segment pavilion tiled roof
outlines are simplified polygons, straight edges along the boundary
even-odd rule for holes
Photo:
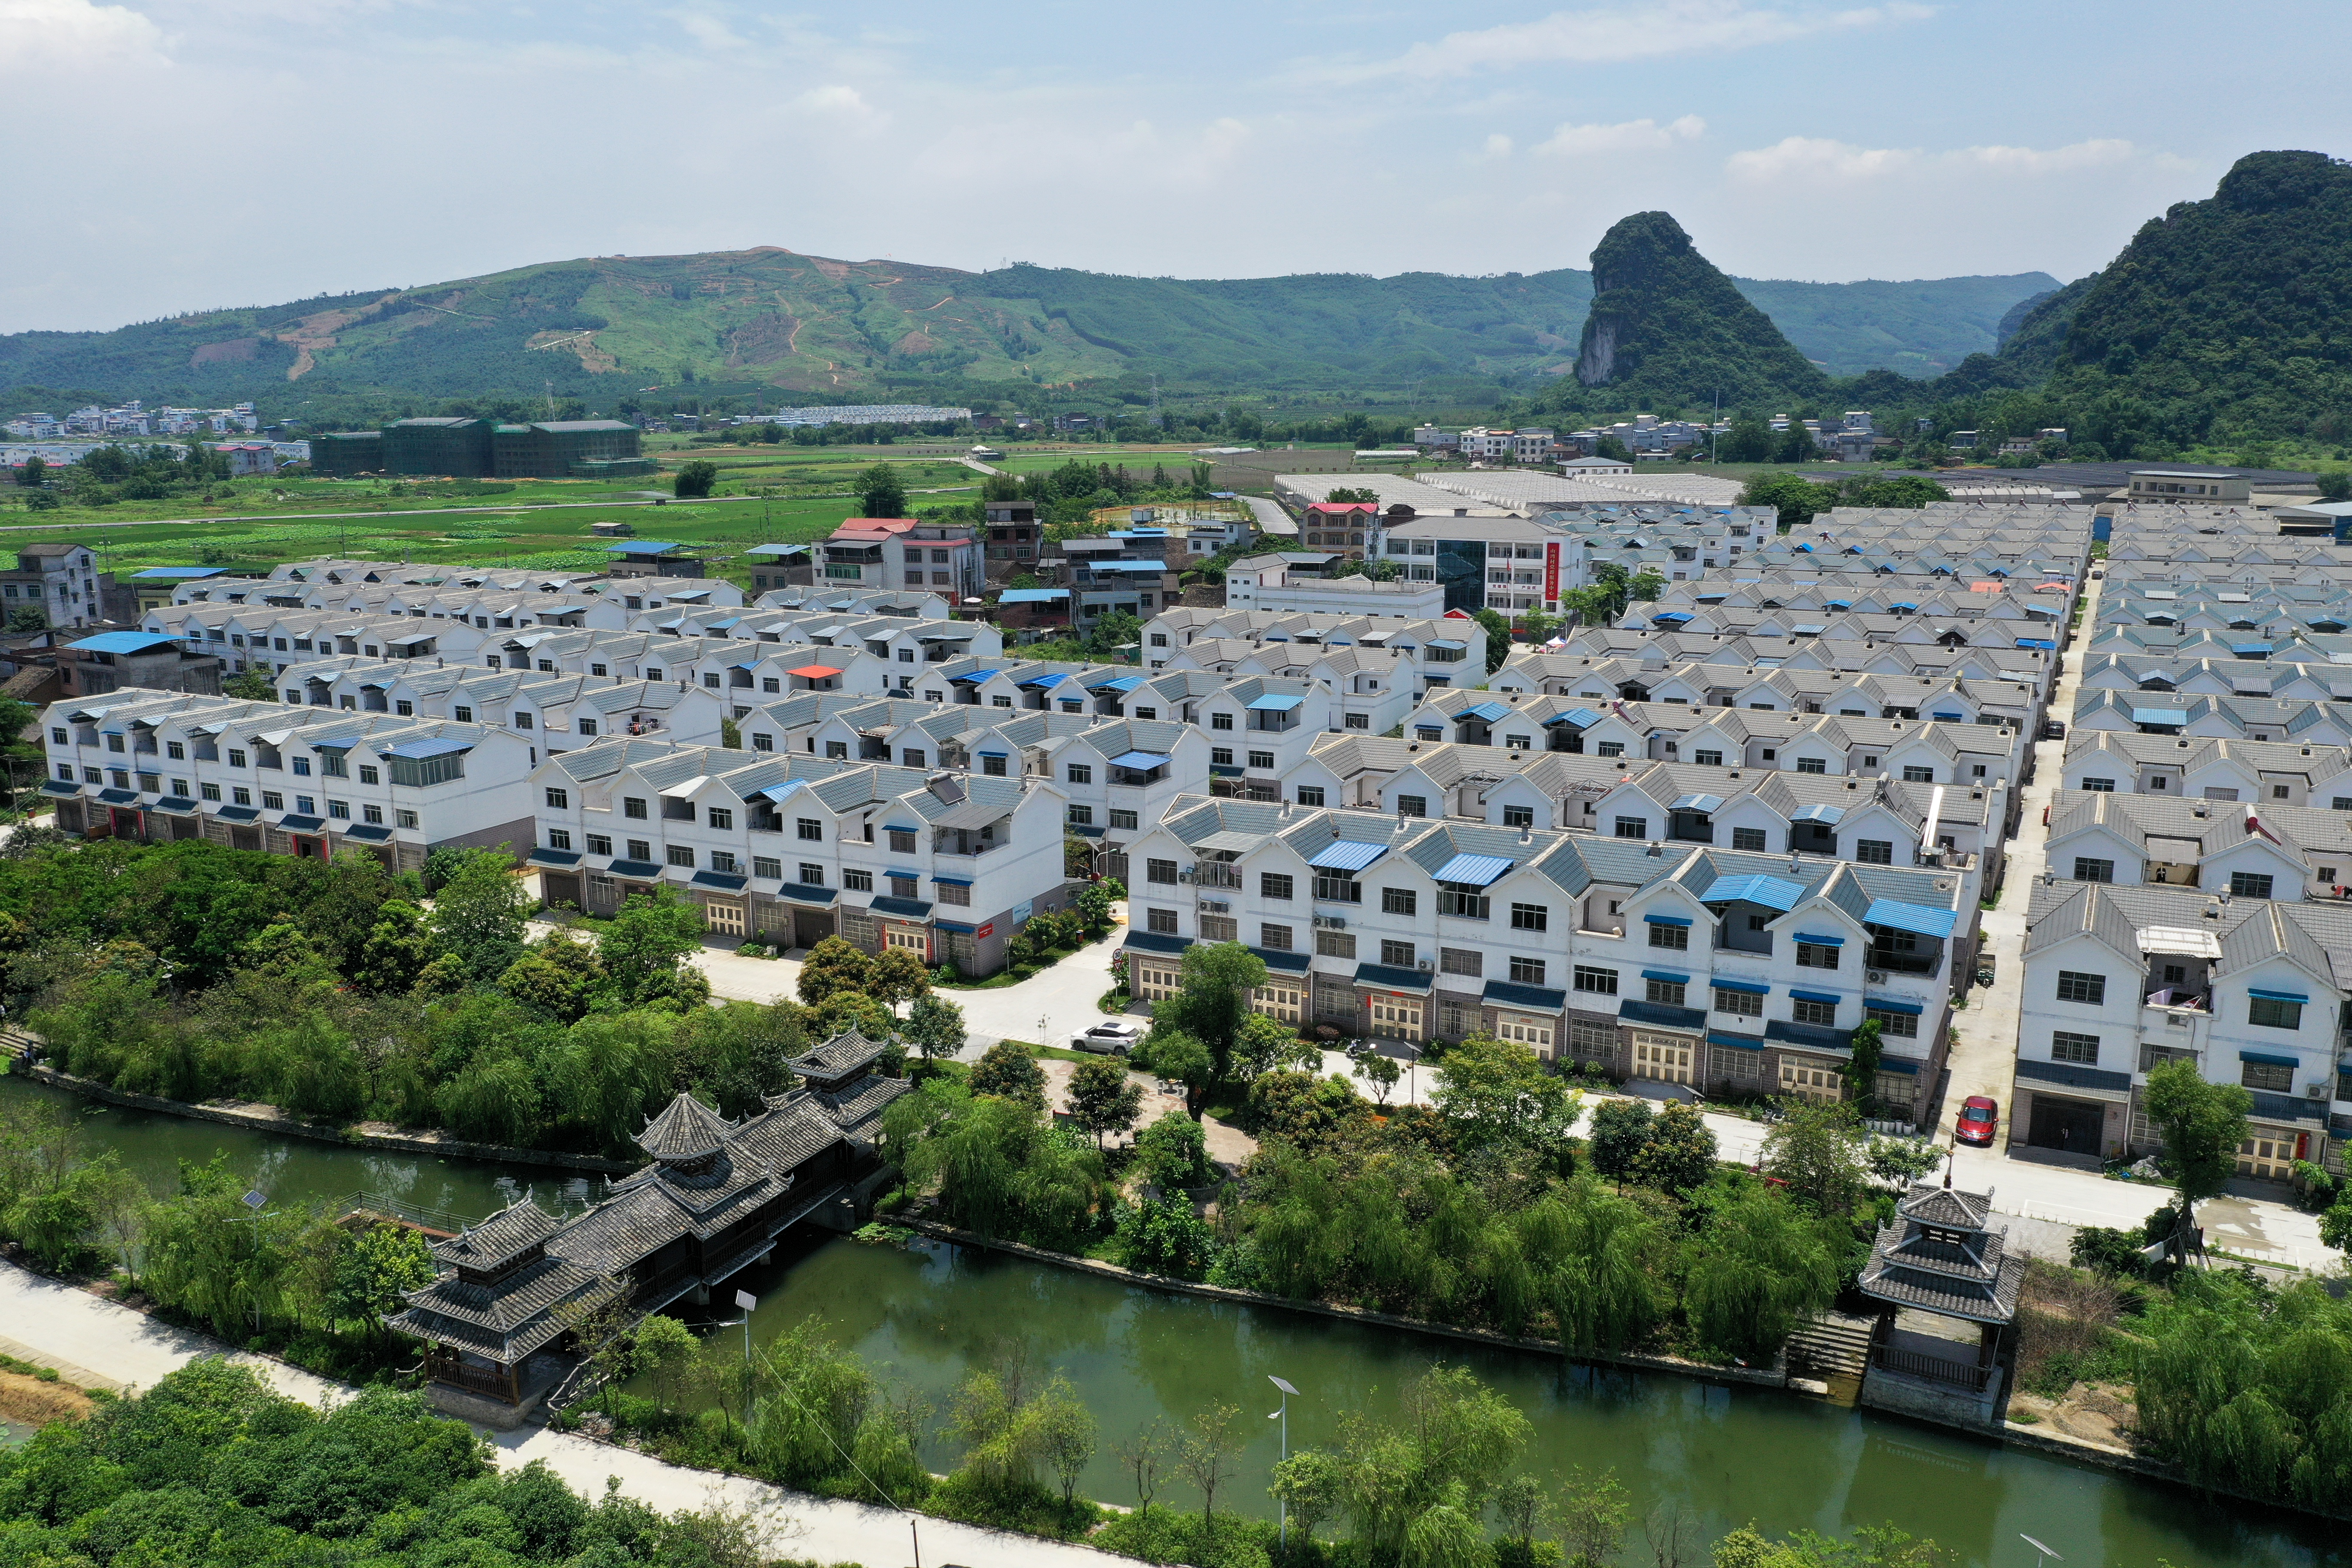
[[[701,1160],[718,1152],[734,1125],[688,1093],[679,1092],[668,1106],[649,1121],[635,1141],[641,1149],[656,1160],[667,1163]]]

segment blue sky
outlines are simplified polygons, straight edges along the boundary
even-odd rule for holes
[[[435,281],[558,258],[780,246],[820,255],[984,268],[1008,258],[1139,274],[1228,278],[1291,271],[1496,273],[1580,265],[1611,221],[1645,207],[1672,211],[1715,261],[1738,275],[1837,279],[2044,270],[2070,279],[2100,265],[2168,203],[2206,195],[2234,157],[2267,146],[2352,154],[2352,110],[2334,79],[2352,40],[2352,5],[2250,0],[2226,9],[2170,0],[1820,5],[1796,0],[1654,0],[1638,5],[1440,6],[1307,3],[837,6],[804,11],[716,0],[515,5],[494,0],[0,0],[0,122],[16,175],[0,241],[0,331],[106,327],[189,310]]]

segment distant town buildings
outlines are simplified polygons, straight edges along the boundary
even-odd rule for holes
[[[255,405],[248,402],[224,408],[144,407],[141,400],[133,399],[110,408],[94,405],[75,410],[60,419],[44,411],[23,412],[0,425],[6,435],[22,439],[41,440],[79,436],[124,437],[257,432],[260,428]]]

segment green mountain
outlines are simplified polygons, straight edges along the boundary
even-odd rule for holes
[[[884,261],[845,262],[761,247],[747,251],[658,258],[600,257],[544,264],[469,279],[180,317],[102,332],[0,334],[0,386],[214,403],[254,396],[270,409],[363,395],[414,399],[539,395],[543,387],[610,404],[642,388],[684,384],[781,401],[932,401],[995,395],[1046,402],[1085,387],[1142,387],[1154,374],[1173,391],[1416,389],[1423,402],[1567,373],[1593,294],[1591,274],[1572,269],[1494,276],[1313,274],[1238,280],[1144,279],[1023,265],[980,273]],[[2009,306],[2055,283],[2036,274],[1897,284],[1727,283],[1712,296],[1752,329],[1761,320],[1740,289],[1784,321],[1803,352],[1838,374],[1881,366],[1920,374],[1995,346],[1994,327]]]
[[[1686,233],[1669,214],[1653,212],[1633,215],[1613,225],[1591,252],[1595,292],[1582,331],[1574,375],[1583,394],[1564,387],[1559,406],[1679,406],[1719,396],[1726,407],[1810,398],[1828,391],[1830,382],[1722,272],[1698,254]]]
[[[2352,434],[2352,165],[2315,152],[2258,152],[2238,161],[2208,200],[2178,204],[2143,226],[2111,265],[2038,307],[2001,353],[2005,372],[2027,384],[2046,366],[2048,392],[2075,406],[2124,398],[2140,405],[2149,424],[2173,440],[2302,435],[2338,443]]]

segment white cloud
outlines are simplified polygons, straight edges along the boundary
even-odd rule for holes
[[[2129,163],[2140,154],[2129,141],[2096,139],[2047,150],[2000,145],[1975,146],[1932,153],[1917,148],[1868,148],[1832,139],[1790,136],[1771,146],[1734,153],[1725,167],[1733,178],[1756,184],[1795,178],[1811,183],[1867,181],[1926,169],[1946,177],[1971,173],[2018,175],[2063,174]]]
[[[0,0],[0,68],[55,70],[90,65],[114,65],[161,59],[163,41],[162,31],[144,16],[125,6],[92,4],[90,0]]]
[[[1933,7],[1905,0],[1843,9],[1756,7],[1736,0],[1664,0],[1661,4],[1556,13],[1537,21],[1453,33],[1433,43],[1416,44],[1394,59],[1339,68],[1330,74],[1355,79],[1382,76],[1435,78],[1536,64],[1618,62],[1676,55],[1742,49],[1819,35],[1919,20],[1933,14]]]
[[[1480,161],[1490,162],[1507,160],[1512,154],[1514,148],[1513,139],[1506,134],[1498,132],[1489,134],[1486,139],[1479,157]]]
[[[1563,124],[1532,151],[1543,154],[1569,156],[1616,152],[1661,150],[1697,139],[1705,132],[1706,121],[1696,115],[1685,115],[1662,126],[1649,117],[1613,124]]]

